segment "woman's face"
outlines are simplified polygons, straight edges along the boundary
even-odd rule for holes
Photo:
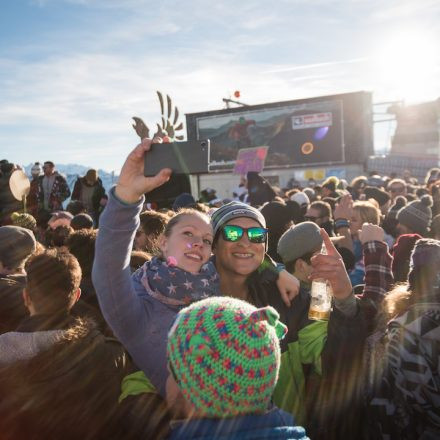
[[[225,241],[221,233],[215,247],[216,265],[219,272],[225,274],[227,273],[235,275],[247,276],[256,270],[261,264],[264,258],[265,250],[265,243],[254,243],[249,241],[247,234],[243,234],[242,238],[235,242]],[[243,217],[230,220],[226,225],[235,225],[243,228],[262,227],[256,220],[249,218]]]
[[[168,237],[163,236],[160,241],[160,248],[165,259],[173,256],[176,261],[178,267],[192,273],[199,273],[201,267],[210,259],[213,238],[212,229],[208,219],[204,219],[196,215],[189,214],[182,216],[178,223],[174,225]]]
[[[358,232],[362,227],[362,223],[363,223],[358,210],[354,208],[353,213],[353,214],[350,221],[350,231],[351,235],[357,237]]]

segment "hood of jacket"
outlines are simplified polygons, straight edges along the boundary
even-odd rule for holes
[[[406,331],[414,335],[416,338],[440,342],[440,303],[418,303],[413,305],[402,315],[390,321],[389,328],[393,329],[401,327]]]
[[[284,439],[296,439],[307,440],[304,428],[298,426],[294,426],[294,421],[291,415],[277,408],[273,409],[264,414],[254,414],[222,419],[195,419],[188,421],[184,421],[172,422],[171,427],[170,440],[190,439],[205,440],[233,440]]]

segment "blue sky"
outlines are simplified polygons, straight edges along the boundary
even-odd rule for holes
[[[52,159],[55,163],[75,163],[118,171],[127,153],[139,140],[131,127],[131,116],[138,115],[151,126],[159,120],[160,112],[155,90],[170,94],[182,113],[222,109],[222,98],[231,96],[235,90],[240,90],[244,103],[255,104],[362,90],[374,91],[374,101],[404,99],[407,103],[436,99],[440,93],[440,2],[436,0],[309,0],[243,1],[223,0],[212,2],[197,0],[175,1],[108,0],[3,0],[1,4],[0,29],[0,156],[21,164]],[[384,125],[378,133],[376,146],[381,148],[388,138],[390,128]]]

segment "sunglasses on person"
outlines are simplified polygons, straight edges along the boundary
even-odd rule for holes
[[[313,217],[315,216],[304,216],[304,219],[307,221],[315,222],[317,220],[321,218],[323,218],[323,216]]]
[[[265,243],[267,238],[268,229],[261,227],[256,227],[244,228],[240,226],[232,225],[227,225],[222,228],[222,235],[224,240],[231,242],[236,242],[240,240],[246,231],[246,233],[249,241],[253,243]]]

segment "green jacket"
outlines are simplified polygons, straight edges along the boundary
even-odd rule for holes
[[[310,300],[309,288],[305,285],[301,285],[300,291],[289,308],[284,304],[274,282],[261,282],[252,277],[249,279],[250,301],[258,307],[270,305],[278,311],[280,318],[288,327],[288,334],[281,342],[281,364],[278,381],[274,394],[274,403],[280,408],[293,414],[298,424],[305,426],[311,438],[337,438],[344,433],[350,436],[353,428],[351,420],[356,428],[355,417],[358,411],[359,392],[357,376],[361,367],[366,330],[364,322],[359,311],[355,317],[349,318],[335,308],[331,313],[329,321],[313,321],[308,319]],[[326,433],[318,432],[325,427]],[[328,433],[334,428],[335,434]],[[350,416],[350,411],[356,412]]]

